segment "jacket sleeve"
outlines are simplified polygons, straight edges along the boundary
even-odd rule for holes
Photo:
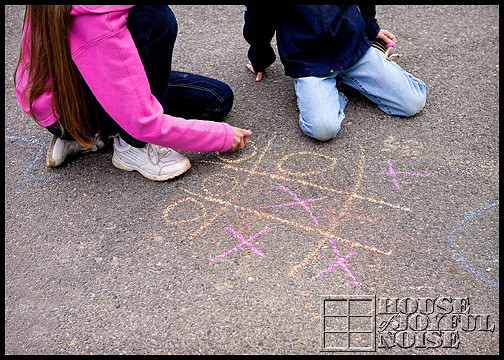
[[[259,72],[262,72],[275,61],[276,56],[271,45],[271,41],[275,33],[275,23],[274,14],[271,8],[262,6],[255,4],[247,4],[244,17],[245,21],[243,32],[245,40],[249,43],[250,47],[248,51],[248,57],[254,69]]]
[[[364,20],[365,26],[365,32],[369,39],[371,40],[375,39],[378,34],[380,30],[380,26],[379,26],[375,17],[376,15],[376,10],[374,5],[360,5],[361,14]]]
[[[75,37],[71,42],[72,57],[82,76],[96,98],[111,117],[127,132],[136,139],[154,144],[181,150],[198,151],[225,151],[230,149],[233,141],[233,133],[230,124],[199,120],[189,120],[164,114],[162,106],[151,92],[147,76],[132,37],[126,26],[127,11],[116,11],[105,15],[107,20],[104,22],[99,15],[90,15],[76,16],[71,35]],[[100,37],[95,39],[85,38],[91,31],[98,31],[100,26],[105,27]]]
[[[25,113],[31,116],[30,109],[30,105],[27,97],[23,94],[28,82],[28,70],[30,58],[30,49],[29,38],[30,40],[29,24],[26,24],[22,35],[21,45],[23,48],[23,58],[21,58],[21,62],[16,75],[15,91],[19,104]],[[42,126],[46,127],[51,125],[57,121],[57,116],[52,106],[52,96],[49,77],[44,87],[47,88],[39,96],[34,99],[32,104],[34,119]]]

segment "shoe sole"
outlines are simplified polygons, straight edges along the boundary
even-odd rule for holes
[[[127,171],[136,171],[145,177],[150,180],[157,181],[163,181],[171,179],[181,175],[186,172],[192,167],[188,159],[184,159],[184,160],[180,162],[184,162],[183,168],[176,172],[165,175],[156,175],[148,173],[140,169],[132,168],[127,165],[119,160],[113,157],[112,162],[115,167]]]
[[[51,140],[49,145],[47,154],[46,159],[46,163],[48,167],[53,167],[57,166],[51,154],[52,154],[53,148],[58,138],[55,136],[53,136]]]

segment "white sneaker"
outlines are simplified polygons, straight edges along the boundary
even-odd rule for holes
[[[137,171],[150,180],[158,181],[162,181],[170,179],[185,173],[191,166],[187,157],[169,148],[163,147],[157,145],[149,144],[142,148],[137,148],[130,145],[121,146],[118,134],[114,138],[114,151],[112,161],[113,165],[120,169],[128,171]]]
[[[47,166],[51,167],[55,167],[60,165],[63,163],[67,156],[71,156],[78,153],[93,152],[103,148],[105,145],[102,140],[98,139],[95,145],[90,147],[86,147],[75,141],[63,140],[58,137],[53,135],[49,145],[47,154],[46,161]]]
[[[372,47],[373,47],[380,51],[382,55],[386,60],[391,61],[396,61],[400,58],[401,54],[392,54],[393,48],[394,47],[387,47],[386,43],[384,40],[380,39],[376,39],[372,41]]]

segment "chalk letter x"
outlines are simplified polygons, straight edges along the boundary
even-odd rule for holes
[[[211,266],[213,262],[219,258],[225,256],[246,245],[250,247],[252,251],[253,251],[260,256],[264,258],[266,257],[259,249],[251,244],[252,240],[270,230],[272,228],[267,227],[256,234],[250,237],[246,241],[243,235],[237,232],[234,228],[230,227],[224,228],[229,231],[242,242],[238,244],[233,248],[223,253],[218,255],[210,260],[209,266]]]
[[[337,262],[329,267],[321,271],[310,279],[309,282],[310,283],[318,277],[325,273],[329,272],[335,268],[340,267],[346,272],[349,277],[353,279],[352,283],[359,288],[361,287],[352,273],[347,267],[346,260],[351,256],[355,255],[357,253],[350,253],[342,257],[336,245],[332,239],[329,239],[332,245],[332,251],[336,254]]]
[[[321,198],[316,199],[300,200],[297,194],[293,193],[290,189],[284,186],[278,182],[275,182],[275,184],[285,191],[289,193],[296,201],[291,203],[276,205],[260,207],[263,208],[272,208],[288,206],[296,205],[300,205],[308,212],[310,216],[317,225],[318,225],[318,221],[311,210],[306,204],[306,203],[324,200],[324,199],[328,197],[329,196],[325,196]]]
[[[399,184],[397,180],[396,175],[402,174],[409,175],[425,177],[431,176],[435,176],[437,175],[425,171],[425,173],[406,172],[402,171],[395,171],[392,166],[392,162],[391,159],[388,159],[388,166],[389,172],[381,172],[378,174],[387,175],[391,175],[394,185],[398,188],[396,189],[400,190]]]

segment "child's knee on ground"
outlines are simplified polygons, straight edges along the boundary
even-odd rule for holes
[[[331,139],[335,138],[339,131],[340,131],[342,118],[340,119],[337,117],[325,118],[322,116],[315,116],[311,119],[305,120],[300,116],[299,124],[302,130],[305,134],[320,141],[327,141]]]
[[[415,115],[419,113],[424,107],[426,103],[426,98],[425,91],[424,93],[415,95],[414,97],[413,95],[409,101],[403,103],[403,107],[402,111],[405,117],[410,117]]]

